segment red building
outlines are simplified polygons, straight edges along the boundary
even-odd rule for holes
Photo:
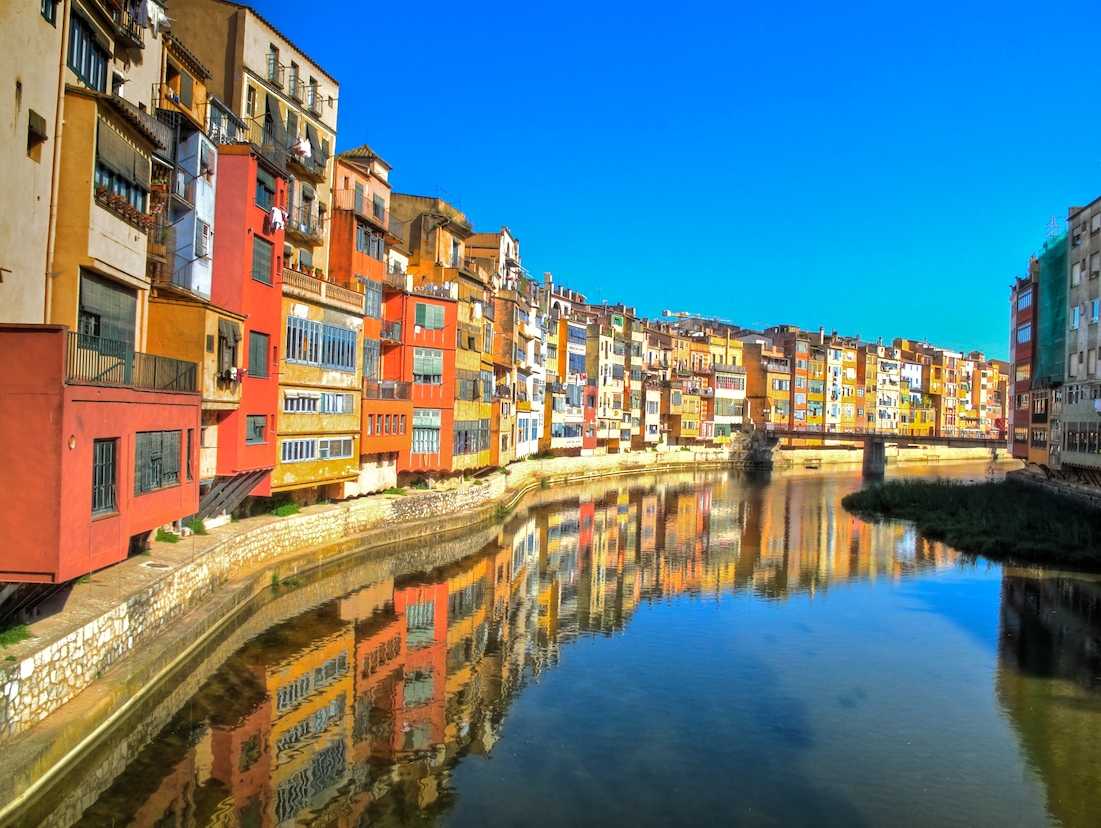
[[[1010,412],[1011,449],[1014,457],[1025,461],[1029,460],[1031,410],[1030,405],[1030,390],[1037,332],[1037,317],[1039,262],[1034,258],[1030,263],[1028,275],[1017,279],[1011,290],[1011,375],[1008,380],[1009,393],[1008,408]]]
[[[591,454],[597,448],[598,442],[596,426],[597,388],[594,381],[586,385],[582,396],[583,406],[582,452]]]
[[[388,340],[381,354],[383,376],[400,378],[401,382],[410,384],[410,442],[399,458],[398,473],[451,472],[452,462],[454,406],[456,386],[455,353],[457,338],[457,301],[453,290],[443,285],[423,285],[410,292],[389,289],[384,298],[384,318],[401,322],[401,341]]]
[[[0,389],[0,483],[8,500],[0,515],[0,536],[6,551],[0,569],[0,582],[62,583],[121,560],[155,528],[196,512],[199,500],[198,447],[201,396],[196,391],[196,364],[125,350],[107,349],[101,337],[69,331],[65,326],[0,324],[0,353],[19,356],[6,360],[7,377]]]
[[[389,165],[365,145],[336,157],[334,171],[334,206],[330,240],[330,275],[334,282],[364,292],[363,396],[361,415],[359,492],[377,491],[396,485],[401,455],[408,455],[412,433],[413,408],[409,382],[401,377],[401,361],[392,355],[401,348],[404,327],[402,303],[392,299],[406,287],[405,268],[387,265],[387,252],[391,245],[402,241],[390,228],[390,204]]]
[[[217,479],[214,485],[227,490],[225,507],[230,509],[246,495],[266,496],[271,494],[270,473],[276,462],[275,420],[279,401],[278,378],[278,348],[281,338],[282,266],[285,230],[273,209],[286,211],[286,173],[245,143],[220,146],[216,200],[212,302],[246,317],[238,346],[243,352],[242,363],[246,365],[239,407],[227,411],[217,422]]]

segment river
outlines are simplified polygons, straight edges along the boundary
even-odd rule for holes
[[[104,761],[73,775],[51,796],[87,825],[698,825],[1098,825],[1101,815],[1101,587],[1097,578],[1004,567],[928,541],[902,523],[867,523],[844,512],[839,499],[862,484],[857,471],[748,478],[737,473],[607,481],[540,495],[508,518],[479,550],[427,572],[399,573],[311,603],[305,610],[260,632],[219,662],[154,737],[112,771]],[[903,474],[983,478],[999,471],[980,465],[905,470]]]

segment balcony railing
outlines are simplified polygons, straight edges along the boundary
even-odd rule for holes
[[[402,326],[401,321],[396,321],[384,320],[381,325],[380,339],[393,342],[401,342]]]
[[[295,165],[309,177],[317,182],[325,178],[327,159],[319,154],[313,153],[312,146],[308,157],[294,149],[304,138],[300,136],[289,136],[287,142],[287,161]]]
[[[314,274],[287,268],[282,271],[284,290],[293,295],[296,294],[305,298],[317,300],[357,314],[364,314],[364,295],[356,291],[325,281]]]
[[[278,55],[269,52],[267,56],[266,71],[266,78],[268,82],[282,89],[285,69],[278,61]]]
[[[388,380],[377,381],[365,380],[363,394],[365,399],[394,400],[410,400],[411,383]]]
[[[244,134],[249,142],[271,163],[281,171],[285,171],[287,160],[287,150],[284,142],[278,139],[275,133],[262,116],[245,119]],[[220,141],[215,137],[215,143],[225,143],[230,141]]]
[[[408,283],[408,276],[406,271],[400,267],[388,266],[382,279],[384,287],[394,290],[401,291],[406,290]]]
[[[71,383],[124,386],[176,392],[196,392],[197,367],[194,363],[167,357],[137,352],[126,342],[69,331],[67,345],[66,381]]]
[[[309,205],[303,204],[293,209],[287,221],[286,232],[296,235],[310,242],[320,243],[323,237],[322,226],[318,216]]]
[[[137,48],[144,48],[144,28],[138,16],[133,13],[130,6],[112,8],[112,20],[121,39],[129,42],[129,44]]]

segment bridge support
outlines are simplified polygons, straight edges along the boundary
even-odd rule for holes
[[[865,440],[863,455],[863,477],[868,478],[881,478],[885,475],[886,457],[886,444],[885,439],[869,436]]]

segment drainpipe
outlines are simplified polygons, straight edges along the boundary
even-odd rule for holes
[[[49,323],[52,297],[52,281],[54,277],[54,255],[56,236],[56,222],[58,195],[60,155],[63,124],[64,78],[68,41],[69,19],[71,11],[71,0],[62,4],[63,10],[60,32],[61,46],[59,54],[57,97],[55,107],[55,132],[51,178],[51,187],[46,251],[46,268],[44,276],[44,294],[43,323]]]

